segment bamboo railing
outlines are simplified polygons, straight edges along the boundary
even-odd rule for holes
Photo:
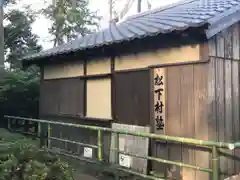
[[[163,135],[159,135],[151,133],[147,133],[133,132],[122,130],[116,130],[114,129],[95,126],[84,125],[78,124],[58,122],[45,120],[21,117],[9,116],[5,116],[8,120],[8,128],[11,129],[11,120],[18,120],[29,121],[38,123],[38,136],[41,137],[41,124],[48,124],[48,131],[47,136],[48,146],[50,148],[51,140],[55,140],[77,144],[81,146],[91,147],[92,148],[97,149],[97,154],[98,162],[102,163],[103,159],[103,147],[102,140],[103,132],[109,132],[115,134],[114,139],[116,146],[115,148],[111,148],[110,150],[114,151],[116,156],[115,160],[118,160],[119,153],[134,157],[158,162],[166,164],[174,165],[182,167],[189,168],[207,173],[211,173],[211,180],[220,180],[219,159],[219,148],[226,148],[232,150],[240,147],[240,142],[235,143],[231,143],[210,141],[200,140],[189,138],[178,137]],[[193,145],[203,147],[207,147],[211,148],[212,156],[212,168],[206,168],[193,165],[187,164],[181,162],[177,162],[150,156],[140,156],[135,154],[129,153],[124,152],[119,150],[119,134],[123,134],[154,139],[159,140],[163,140],[169,142],[175,142],[189,145]],[[97,145],[88,144],[69,140],[53,137],[51,137],[51,125],[59,125],[80,128],[88,129],[97,131],[98,136],[98,140]],[[119,170],[135,175],[145,178],[155,180],[160,179],[160,178],[134,171],[130,169],[119,167],[117,167]],[[70,155],[78,159],[82,158]],[[61,153],[61,154],[69,156],[68,154]]]

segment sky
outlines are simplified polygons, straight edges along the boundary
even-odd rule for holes
[[[52,47],[52,43],[49,42],[51,38],[48,32],[48,28],[51,26],[51,22],[47,20],[47,19],[40,15],[39,15],[36,20],[32,26],[34,34],[35,32],[39,37],[39,42],[43,47],[44,49],[48,49]],[[89,0],[89,8],[94,11],[97,11],[98,13],[102,18],[101,22],[100,23],[100,29],[105,28],[108,26],[109,18],[109,8],[108,1],[110,0]],[[29,5],[35,10],[39,10],[43,7],[47,5],[47,3],[51,3],[52,0],[32,0],[34,1],[28,0],[21,0],[21,6],[28,5]],[[152,6],[152,9],[176,2],[180,0],[149,0]],[[135,1],[132,5],[130,10],[129,11],[126,15],[126,17],[133,15],[137,13],[137,0],[135,0]],[[116,11],[120,12],[122,8],[126,1],[127,0],[118,0],[118,2]],[[142,0],[142,11],[146,11],[147,9],[147,0]]]

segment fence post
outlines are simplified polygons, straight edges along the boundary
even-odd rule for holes
[[[11,119],[9,118],[7,118],[8,124],[8,130],[11,131]]]
[[[51,126],[49,122],[48,125],[48,137],[47,135],[48,139],[48,143],[47,146],[48,144],[48,149],[52,148],[51,147],[51,138],[50,140],[51,136]]]
[[[102,151],[103,153],[102,148],[102,131],[100,130],[98,130],[98,160],[101,161],[102,161]]]
[[[219,180],[220,176],[219,171],[219,157],[218,148],[215,146],[213,146],[212,149],[212,171],[213,169],[212,176],[212,180]]]
[[[119,151],[118,153],[119,149],[119,134],[117,133],[115,133],[115,139],[114,137],[115,144],[115,148],[116,150],[114,154],[115,154],[115,163],[118,164],[119,162]]]
[[[44,139],[42,130],[41,125],[41,124],[42,123],[38,122],[38,136],[40,140],[40,148],[44,146]]]
[[[24,121],[23,129],[23,133],[29,133],[29,121]]]
[[[117,151],[114,152],[115,156],[115,164],[119,164],[119,151],[118,153],[119,149],[119,134],[117,133],[113,134],[116,136],[114,136],[115,146],[115,150]],[[115,174],[115,180],[119,180],[120,178],[118,172]]]

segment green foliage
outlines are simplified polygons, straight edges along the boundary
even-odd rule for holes
[[[4,38],[5,40],[4,45],[6,61],[9,63],[10,67],[3,75],[1,73],[0,90],[0,118],[3,115],[14,115],[19,116],[38,117],[38,108],[39,86],[39,71],[36,67],[32,67],[26,70],[27,71],[20,70],[21,66],[19,59],[25,55],[34,53],[38,52],[43,48],[37,43],[38,38],[32,31],[31,25],[35,20],[34,12],[33,12],[28,8],[23,11],[19,9],[13,5],[18,1],[15,0],[6,0],[4,6],[12,6],[8,10],[4,16],[5,25],[4,30]],[[4,123],[1,120],[0,123]]]
[[[5,50],[6,58],[6,62],[10,63],[11,68],[13,68],[20,67],[20,63],[19,59],[25,55],[34,53],[39,52],[42,48],[38,43],[38,36],[32,33],[32,29],[31,27],[32,23],[36,20],[32,12],[28,10],[24,11],[24,12],[17,9],[13,9],[5,15],[5,21],[9,23],[4,27]]]
[[[37,117],[38,115],[38,105],[39,89],[40,77],[38,69],[35,67],[31,67],[25,71],[19,69],[8,71],[6,73],[5,77],[0,83],[0,114],[3,115],[14,115],[18,116]]]
[[[79,35],[83,36],[92,32],[98,27],[99,20],[101,19],[100,17],[96,15],[96,12],[91,12],[88,6],[89,5],[87,0],[75,0],[75,2],[73,6],[72,0],[56,0],[56,3],[48,6],[46,9],[43,9],[43,14],[49,19],[53,22],[53,23],[50,29],[49,28],[49,33],[54,36],[53,42],[54,40],[54,46],[56,46],[62,44],[71,40],[79,36]]]
[[[51,154],[46,150],[38,148],[31,140],[27,139],[24,139],[13,142],[15,143],[0,143],[0,180],[59,180],[73,180],[73,171],[67,163],[63,162],[55,155]]]

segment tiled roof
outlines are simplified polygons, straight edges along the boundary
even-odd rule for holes
[[[147,36],[154,36],[158,34],[165,33],[169,33],[173,31],[182,31],[190,27],[199,27],[208,24],[213,26],[221,20],[231,15],[240,11],[240,0],[186,0],[161,8],[159,8],[135,15],[118,24],[113,24],[108,28],[92,34],[88,35],[51,49],[42,51],[42,52],[27,56],[21,60],[29,60],[37,58],[41,58],[51,56],[58,54],[77,51],[111,44],[125,41],[129,41],[138,38],[143,38]],[[236,22],[240,20],[240,15],[238,15],[224,23],[221,24],[221,28],[219,30],[219,26],[211,31],[207,32],[207,36],[210,37],[218,32],[222,29]]]

